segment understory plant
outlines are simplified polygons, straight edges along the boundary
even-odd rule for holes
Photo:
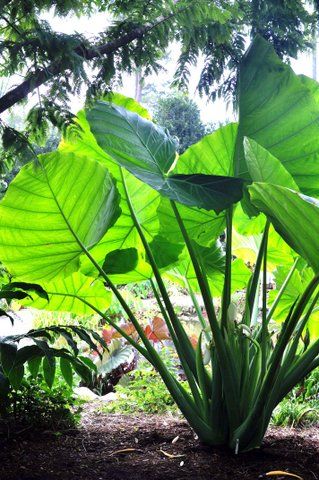
[[[50,390],[56,378],[57,369],[61,374],[62,379],[72,388],[74,372],[84,381],[90,384],[98,368],[88,356],[81,355],[79,344],[85,345],[86,349],[95,353],[99,358],[103,357],[104,350],[108,348],[103,338],[91,329],[76,325],[55,325],[46,327],[32,329],[25,333],[18,333],[10,335],[0,336],[0,414],[6,414],[12,406],[13,401],[24,382],[24,387],[29,388],[32,394],[32,383],[25,380],[29,373],[35,382],[40,373],[46,385]],[[1,317],[8,317],[13,326],[16,320],[13,313],[8,309],[12,300],[20,301],[26,298],[32,299],[34,295],[49,301],[48,295],[39,285],[25,282],[11,282],[2,286],[0,297],[2,303],[6,303],[0,310]],[[28,392],[25,388],[21,398],[28,397]],[[58,339],[63,341],[62,346],[57,346]]]
[[[319,270],[319,85],[309,78],[297,75],[279,59],[266,41],[257,36],[242,60],[239,73],[239,121],[219,129],[177,156],[175,143],[165,131],[152,123],[145,109],[132,100],[116,94],[107,97],[81,112],[56,151],[39,157],[38,164],[26,164],[11,184],[0,206],[0,257],[15,281],[36,282],[47,292],[48,298],[24,298],[22,302],[40,309],[70,311],[80,315],[96,313],[152,364],[161,377],[177,405],[201,440],[210,445],[226,445],[236,452],[249,450],[260,445],[274,409],[290,390],[319,364],[319,344],[317,323]],[[148,279],[151,284],[160,314],[165,323],[188,385],[187,390],[179,377],[166,366],[154,343],[116,286]],[[168,293],[167,279],[178,283],[188,290],[201,324],[201,332],[196,343],[189,338]],[[117,299],[135,332],[129,333],[107,314],[113,297]],[[246,297],[238,310],[232,300],[232,294],[243,291]],[[275,278],[276,289],[268,293],[269,274]],[[220,235],[225,236],[225,251],[220,244]],[[205,312],[199,307],[198,294],[204,303]]]

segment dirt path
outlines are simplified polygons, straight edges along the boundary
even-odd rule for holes
[[[319,429],[313,428],[307,430],[271,429],[261,450],[237,456],[218,450],[213,450],[201,445],[185,422],[171,417],[150,415],[142,416],[106,415],[89,412],[84,415],[81,428],[58,435],[48,432],[41,434],[26,433],[9,441],[2,439],[0,446],[0,480],[101,480],[160,480],[177,480],[181,479],[212,480],[236,479],[253,480],[264,478],[265,473],[275,470],[283,470],[299,475],[305,480],[319,480]],[[179,437],[173,444],[172,439]]]

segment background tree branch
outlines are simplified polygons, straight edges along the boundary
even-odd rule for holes
[[[58,61],[56,62],[52,62],[48,67],[34,71],[27,79],[4,95],[0,99],[0,113],[2,113],[13,106],[13,105],[27,97],[27,95],[53,77],[64,72],[67,68],[64,62]],[[74,53],[85,60],[90,60],[113,53],[120,48],[140,38],[147,33],[176,14],[175,12],[169,15],[158,17],[155,22],[146,24],[137,28],[117,39],[102,45],[93,46],[89,48],[85,45],[80,45],[74,49]],[[181,9],[177,12],[180,13]]]

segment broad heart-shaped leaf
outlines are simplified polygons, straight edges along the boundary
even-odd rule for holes
[[[247,179],[248,171],[241,142],[244,136],[251,138],[260,144],[279,160],[293,177],[302,192],[315,196],[319,196],[319,94],[318,85],[313,80],[297,76],[289,66],[281,61],[270,44],[260,36],[257,36],[242,61],[240,71],[239,106],[239,138],[235,173]]]
[[[97,102],[92,109],[87,112],[87,118],[93,133],[102,149],[114,158],[119,164],[124,167],[143,181],[147,181],[153,188],[157,189],[162,183],[162,178],[171,168],[176,156],[176,143],[162,128],[157,126],[136,113],[116,105],[105,102]]]
[[[221,296],[223,291],[224,279],[225,257],[223,252],[218,242],[210,247],[205,247],[198,245],[193,242],[193,246],[195,249],[197,256],[200,260],[201,264],[205,270],[213,296]],[[197,292],[199,289],[198,284],[193,266],[189,258],[185,258],[185,260],[180,262],[176,267],[166,273],[165,276],[170,280],[182,286],[187,288],[187,283],[189,283],[193,290]],[[246,287],[248,281],[251,274],[250,270],[245,265],[241,259],[237,259],[232,262],[232,292]]]
[[[204,137],[198,142],[192,145],[179,157],[175,167],[172,173],[179,174],[184,174],[199,173],[209,175],[232,176],[234,173],[234,159],[238,126],[236,123],[231,123],[226,126],[221,127],[214,132]]]
[[[129,199],[144,233],[149,242],[153,241],[160,230],[159,217],[166,220],[169,216],[168,225],[161,225],[161,233],[176,246],[176,242],[184,243],[181,234],[168,200],[162,197],[156,191],[116,164],[109,155],[100,148],[91,132],[83,110],[76,118],[81,128],[68,130],[67,138],[62,143],[60,148],[64,151],[73,151],[80,156],[83,151],[86,155],[90,155],[105,165],[116,179],[118,188],[121,198],[120,205],[122,213],[116,223],[90,252],[98,263],[102,266],[106,254],[118,249],[139,248],[139,260],[135,269],[125,274],[116,274],[111,276],[112,281],[119,283],[126,283],[148,279],[153,274],[150,267],[143,258],[143,249],[140,243],[138,235],[133,223],[128,203]],[[217,217],[216,213],[180,205],[179,210],[190,236],[200,243],[206,244],[217,238],[223,229],[224,219],[222,214]],[[85,274],[96,275],[95,270],[90,261],[82,257],[81,269]],[[128,101],[125,106],[137,108],[139,113],[141,109],[136,103]],[[162,209],[160,215],[158,209],[160,203],[166,206]],[[165,258],[169,265],[169,257]],[[160,267],[164,267],[163,262]]]
[[[38,283],[51,280],[58,275],[65,276],[77,270],[79,266],[79,257],[83,251],[83,246],[89,250],[97,243],[114,223],[120,214],[118,191],[107,169],[98,162],[86,157],[77,157],[71,153],[57,151],[39,157],[40,167],[30,164],[23,167],[10,186],[0,205],[0,258],[13,276],[25,281],[34,281]]]
[[[224,176],[197,174],[180,174],[178,175],[172,175],[166,178],[159,190],[161,194],[171,199],[188,206],[194,206],[208,210],[213,210],[217,213],[219,213],[240,200],[243,196],[243,191],[244,181],[239,178]]]
[[[311,265],[315,272],[319,272],[319,202],[311,197],[307,197],[299,193],[283,187],[256,182],[248,188],[252,203],[259,209],[264,212],[271,221],[277,231],[289,245],[307,261]]]
[[[280,321],[284,321],[287,317],[292,306],[299,296],[300,297],[313,277],[313,272],[309,267],[299,270],[298,268],[293,272],[292,276],[281,297],[278,305],[272,317],[274,319]],[[271,290],[269,293],[269,305],[271,306],[277,295],[289,272],[290,268],[279,266],[274,275],[276,286],[276,290]]]
[[[124,167],[138,178],[165,196],[189,206],[194,206],[219,212],[240,200],[243,194],[243,184],[241,179],[218,175],[208,175],[197,173],[168,175],[176,158],[175,143],[161,128],[134,113],[123,108],[112,105],[106,102],[97,102],[95,106],[87,112],[87,118],[92,132],[101,148],[108,154],[120,165]]]
[[[84,112],[80,111],[77,116],[77,122],[80,128],[71,127],[68,131],[65,139],[61,142],[60,148],[61,152],[71,152],[78,156],[85,155],[95,159],[107,168],[116,180],[116,185],[120,195],[120,206],[122,213],[114,225],[90,252],[96,261],[102,266],[107,254],[119,249],[137,248],[139,252],[139,258],[136,267],[130,272],[110,276],[112,281],[123,284],[138,281],[143,281],[151,277],[151,268],[143,258],[144,252],[136,229],[133,222],[128,202],[130,201],[147,240],[151,241],[159,232],[159,223],[156,212],[160,201],[160,195],[153,189],[122,168],[106,153],[100,148],[91,132]],[[96,270],[88,258],[81,257],[81,272],[93,276],[97,274]],[[131,107],[133,102],[128,102]]]
[[[250,175],[253,181],[268,183],[285,187],[298,191],[299,189],[293,178],[280,161],[264,148],[252,139],[245,137],[244,140],[244,148],[247,167]]]
[[[292,266],[294,260],[293,251],[275,230],[272,226],[269,231],[267,251],[267,270],[272,271],[276,269],[278,265]],[[234,256],[242,259],[247,263],[254,265],[256,261],[260,245],[262,238],[262,234],[248,235],[241,235],[233,228],[232,245],[232,251]],[[265,219],[263,225],[265,228]]]
[[[189,236],[199,244],[204,246],[209,244],[216,239],[223,232],[225,225],[225,216],[222,212],[218,215],[214,212],[178,204],[178,210]],[[175,217],[169,200],[163,197],[157,211],[161,227],[160,233],[172,242],[183,242],[183,238],[178,224]]]
[[[41,297],[33,296],[33,299],[25,299],[19,302],[23,304],[41,310],[69,312],[79,315],[91,315],[96,312],[88,305],[84,302],[87,302],[104,312],[110,305],[112,300],[112,293],[106,289],[102,282],[93,278],[87,277],[80,273],[76,272],[65,278],[58,277],[54,281],[41,283],[43,287],[46,291],[49,298],[49,302]]]

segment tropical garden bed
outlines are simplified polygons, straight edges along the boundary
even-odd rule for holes
[[[238,122],[224,125],[179,154],[176,140],[163,128],[152,121],[149,113],[140,103],[121,94],[106,93],[87,105],[65,128],[58,148],[25,165],[13,180],[0,204],[0,258],[5,268],[0,292],[1,314],[15,323],[13,300],[21,307],[55,312],[58,322],[52,321],[21,334],[0,337],[0,404],[3,478],[145,478],[254,478],[265,477],[318,478],[319,472],[314,460],[318,452],[318,435],[314,427],[304,431],[277,429],[272,425],[315,425],[318,421],[319,313],[319,200],[318,134],[319,118],[318,86],[312,79],[296,75],[267,40],[258,34],[239,63],[237,92]],[[106,400],[98,408],[86,407],[80,422],[79,403],[72,395],[75,384]],[[196,325],[193,331],[171,292],[172,283],[188,295]],[[154,301],[149,314],[135,303],[136,291],[146,280]],[[107,395],[113,394],[117,400],[108,404]],[[59,322],[67,311],[69,323]]]
[[[127,478],[139,480],[145,478],[174,480],[179,479],[217,480],[236,479],[255,480],[259,478],[268,478],[265,474],[274,471],[289,472],[300,476],[305,480],[314,480],[319,478],[319,465],[317,461],[319,450],[319,433],[318,428],[298,429],[271,427],[260,449],[236,456],[222,449],[210,448],[201,444],[184,420],[179,420],[170,415],[139,415],[100,414],[90,407],[86,412],[78,429],[72,429],[59,435],[49,430],[37,435],[27,432],[1,443],[0,464],[0,479],[5,480],[54,480],[61,478],[68,480],[95,480],[104,479],[121,480]],[[277,475],[270,478],[283,479],[288,477]]]

